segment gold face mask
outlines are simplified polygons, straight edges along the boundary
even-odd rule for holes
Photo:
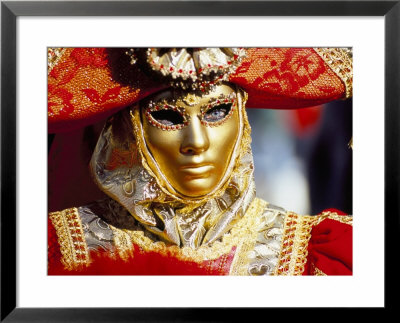
[[[164,179],[168,187],[181,196],[193,198],[200,198],[212,192],[226,181],[228,170],[233,163],[232,156],[241,135],[241,118],[238,107],[238,100],[235,90],[227,85],[220,85],[211,92],[204,95],[180,92],[169,90],[161,93],[141,105],[141,122],[145,140],[145,148],[143,152],[152,171]]]
[[[207,94],[197,95],[191,92],[165,91],[130,108],[121,111],[108,119],[100,136],[91,160],[91,168],[93,177],[100,189],[128,210],[133,217],[138,220],[148,233],[154,234],[168,243],[195,248],[203,244],[211,243],[230,229],[245,213],[255,195],[250,130],[245,111],[246,94],[239,89],[234,89],[227,85],[220,85]],[[124,218],[116,215],[113,219],[118,222],[117,227],[123,228],[127,226]]]

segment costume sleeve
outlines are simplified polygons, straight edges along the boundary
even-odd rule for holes
[[[351,217],[342,214],[341,212],[330,210],[322,213],[328,212],[335,215],[329,216],[317,224],[312,228],[311,235],[308,246],[308,253],[307,262],[305,266],[304,275],[352,275],[352,224]]]
[[[50,275],[65,274],[72,269],[84,267],[90,263],[88,246],[85,239],[81,220],[79,216],[77,208],[72,208],[64,210],[50,213],[48,227],[48,274]]]

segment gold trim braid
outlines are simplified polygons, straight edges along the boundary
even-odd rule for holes
[[[275,270],[274,275],[301,275],[304,271],[304,267],[307,260],[308,253],[307,250],[308,242],[311,236],[312,222],[312,217],[300,216],[292,212],[288,212],[284,225],[283,242],[278,263]]]
[[[317,268],[314,268],[314,275],[317,276],[326,276],[328,275],[324,273],[324,272]]]
[[[336,74],[342,81],[345,86],[346,90],[345,99],[352,97],[353,87],[353,70],[352,53],[352,49],[348,48],[314,48],[315,51]]]
[[[48,214],[57,233],[60,249],[62,256],[61,261],[67,271],[81,268],[90,264],[90,261],[88,249],[86,242],[80,217],[77,208],[72,208],[61,211],[55,212]]]
[[[284,226],[283,241],[278,263],[275,270],[274,275],[301,275],[303,274],[308,255],[308,243],[311,237],[312,228],[320,223],[327,218],[335,220],[345,224],[352,225],[352,217],[340,215],[334,212],[327,211],[315,216],[301,216],[292,212],[288,212],[287,215]]]
[[[51,72],[55,65],[57,65],[61,58],[64,53],[65,53],[66,49],[67,48],[48,48],[48,74]]]

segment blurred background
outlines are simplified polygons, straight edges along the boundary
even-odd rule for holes
[[[352,136],[352,100],[334,102],[320,106],[296,110],[278,110],[248,109],[248,115],[252,130],[252,144],[255,166],[255,178],[258,197],[262,198],[273,204],[301,214],[317,214],[326,209],[333,208],[340,210],[348,214],[352,214],[352,149],[348,146]]]

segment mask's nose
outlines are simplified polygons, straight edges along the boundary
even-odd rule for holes
[[[197,155],[205,151],[209,148],[209,140],[207,131],[206,126],[202,125],[202,124],[198,117],[193,117],[190,122],[188,126],[184,128],[184,137],[180,148],[180,152],[185,155]]]

